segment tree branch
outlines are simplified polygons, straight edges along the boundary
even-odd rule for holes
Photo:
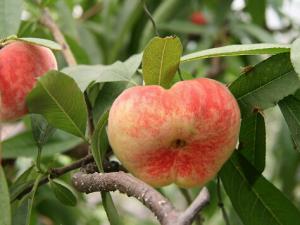
[[[49,182],[48,177],[49,174],[50,176],[50,178],[55,179],[53,178],[57,178],[69,172],[79,168],[85,165],[94,161],[93,157],[92,155],[88,155],[83,158],[71,164],[64,167],[57,168],[53,168],[49,169],[49,173],[43,176],[39,182],[38,186],[44,185],[45,184]],[[30,192],[31,192],[32,188],[33,188],[33,184],[31,185],[30,185],[20,192],[15,198],[11,199],[12,202],[17,199],[21,199],[22,197]]]
[[[188,225],[192,223],[197,216],[197,215],[204,207],[208,205],[210,200],[210,196],[207,188],[205,187],[203,187],[199,194],[189,207],[183,212],[179,219],[180,224],[184,225]]]
[[[86,193],[99,192],[103,191],[108,192],[117,190],[129,196],[133,196],[141,202],[153,212],[162,225],[190,225],[193,221],[195,217],[209,202],[209,195],[207,189],[205,188],[201,191],[199,195],[186,211],[182,212],[176,210],[172,203],[152,187],[140,180],[130,175],[123,172],[103,173],[99,173],[87,174],[80,172],[73,175],[72,181],[74,186],[78,191]]]
[[[70,48],[65,39],[62,33],[57,25],[54,21],[48,9],[43,9],[41,18],[40,19],[40,23],[47,27],[50,31],[52,34],[54,38],[62,47],[62,53],[68,64],[70,66],[77,65],[76,60],[73,54],[70,49]]]
[[[100,12],[101,12],[103,8],[103,4],[101,3],[97,3],[95,4],[89,9],[84,12],[81,16],[79,20],[83,21],[87,20],[92,17],[96,15]]]

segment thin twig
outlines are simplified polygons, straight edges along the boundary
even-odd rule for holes
[[[100,12],[101,12],[103,8],[103,4],[101,3],[97,3],[95,4],[90,8],[84,12],[81,16],[79,20],[83,21],[87,20],[92,17],[96,15]]]
[[[152,24],[155,31],[156,35],[160,37],[160,34],[159,33],[155,22],[154,19],[151,14],[147,7],[146,2],[146,0],[142,0],[143,4],[143,8],[145,12],[149,18]]]
[[[49,182],[48,177],[49,173],[50,174],[50,178],[55,179],[53,178],[57,178],[69,172],[79,168],[89,163],[94,161],[92,155],[88,155],[83,158],[69,165],[63,167],[55,168],[51,168],[47,174],[43,176],[39,182],[39,186],[43,185]],[[13,201],[17,199],[21,199],[22,197],[30,192],[31,192],[32,188],[33,188],[33,184],[24,189],[20,194],[13,199],[10,200]]]
[[[178,74],[181,81],[184,81],[184,79],[182,75],[180,67],[178,67]]]
[[[185,199],[188,205],[191,205],[193,201],[187,189],[181,188],[179,188],[179,189],[181,193]],[[196,215],[195,219],[196,225],[202,225],[202,217],[199,213],[198,215]]]
[[[93,134],[95,129],[93,115],[91,101],[90,103],[89,97],[86,91],[84,93],[85,101],[87,106],[88,116],[88,126],[89,130],[88,132],[90,140],[91,140]]]
[[[62,54],[63,54],[65,59],[69,66],[73,66],[77,64],[74,56],[71,51],[69,46],[66,41],[62,33],[57,25],[53,19],[48,9],[43,9],[41,18],[40,19],[41,24],[42,24],[48,28],[52,34],[54,38],[62,47]]]
[[[228,216],[222,200],[221,187],[220,181],[220,177],[218,175],[217,180],[217,193],[218,201],[218,205],[220,208],[222,212],[222,215],[226,225],[230,225],[229,218]]]
[[[214,79],[216,78],[224,72],[226,68],[224,64],[222,63],[222,59],[220,58],[212,58],[211,61],[211,67],[207,73],[208,74],[206,74],[208,78]]]
[[[184,225],[188,225],[190,224],[194,221],[198,214],[204,207],[208,205],[210,200],[210,196],[207,188],[205,187],[203,187],[200,193],[196,198],[190,205],[180,216],[178,220],[180,222],[178,223]]]

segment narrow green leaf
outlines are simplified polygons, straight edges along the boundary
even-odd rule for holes
[[[75,193],[70,186],[60,180],[51,180],[50,184],[51,188],[55,195],[58,200],[62,203],[68,206],[76,206],[77,202],[77,197]]]
[[[265,18],[266,4],[267,6],[266,0],[247,0],[246,3],[246,12],[247,10],[250,14],[253,22],[263,27],[265,24]]]
[[[264,117],[259,113],[253,113],[252,115],[242,120],[239,141],[239,150],[242,155],[256,168],[259,173],[263,173],[265,166],[266,143],[266,135]]]
[[[26,225],[26,220],[23,219],[26,218],[28,214],[29,206],[29,197],[28,195],[20,200],[19,200],[12,204],[12,225]]]
[[[103,168],[102,162],[105,155],[105,153],[108,147],[108,140],[106,131],[106,127],[108,120],[109,111],[106,111],[101,117],[98,122],[95,129],[92,139],[92,153],[96,163],[101,173],[102,172],[104,171]]]
[[[104,172],[103,166],[102,162],[106,152],[108,145],[108,140],[106,132],[106,124],[107,126],[109,112],[107,110],[101,117],[98,122],[92,138],[92,153],[98,168],[100,172]],[[107,215],[109,221],[111,225],[121,225],[122,223],[116,208],[115,207],[113,201],[109,192],[101,192],[101,195],[103,206]]]
[[[12,190],[14,185],[18,185],[23,183],[29,180],[35,180],[35,178],[36,178],[38,174],[37,173],[34,166],[30,166],[29,168],[25,170],[22,174],[18,176],[14,183],[9,187],[10,191]]]
[[[299,152],[300,150],[300,99],[299,97],[298,99],[296,95],[292,95],[285,98],[279,102],[279,106],[282,113],[286,121],[288,126],[295,145],[295,147]],[[300,95],[300,90],[296,92]]]
[[[9,194],[8,188],[4,172],[1,165],[0,166],[0,210],[0,225],[11,225],[11,210]]]
[[[290,56],[292,64],[295,70],[299,77],[300,77],[300,38],[296,39],[292,44],[291,47],[291,51]]]
[[[186,20],[171,20],[173,21],[168,21],[164,23],[158,25],[158,29],[161,30],[167,31],[173,33],[177,33],[188,34],[188,35],[192,34],[196,34],[201,35],[205,30],[205,28],[198,25],[196,25]]]
[[[34,186],[34,181],[36,180],[29,180],[22,183],[21,183],[17,185],[15,185],[11,188],[10,193],[10,198],[12,202],[16,200],[21,193],[28,188],[32,187],[33,184]]]
[[[244,157],[237,152],[235,152],[229,160],[223,167],[220,174],[225,190],[229,197],[235,210],[238,214],[244,225],[272,225],[295,225],[295,221],[300,221],[300,213],[296,207],[272,184],[266,180],[263,176],[259,175],[255,169]],[[255,179],[250,184],[247,173],[256,173]]]
[[[1,0],[0,3],[0,25],[1,23],[0,30],[0,39],[2,39],[8,37],[8,36],[17,34],[18,30],[21,20],[21,16],[23,5],[23,1],[21,0]]]
[[[277,44],[267,43],[263,43],[261,44],[253,44],[235,45],[231,45],[204,50],[192,53],[181,57],[181,62],[185,62],[189,61],[215,57],[235,56],[244,55],[250,55],[271,54],[276,54],[290,51],[290,45],[286,44]]]
[[[37,178],[38,174],[36,171],[36,168],[33,166],[31,166],[21,174],[13,184],[12,184],[9,189],[11,202],[12,201],[14,201],[19,194],[25,189],[29,187],[34,184],[35,179]]]
[[[80,87],[81,91],[85,91],[90,84],[97,83],[110,82],[123,81],[132,82],[131,78],[138,68],[141,62],[142,54],[138,54],[131,57],[124,62],[118,61],[110,65],[79,65],[65,68],[61,71],[72,77]],[[81,75],[84,74],[84,76]]]
[[[54,133],[55,132],[55,128],[51,126],[43,116],[38,114],[33,114],[29,117],[31,117],[31,121],[33,137],[37,145],[37,146],[42,147]]]
[[[238,101],[242,111],[243,115],[248,112],[250,112],[255,109],[262,110],[273,106],[277,104],[280,100],[289,95],[294,93],[300,86],[300,82],[298,77],[292,67],[289,57],[289,53],[283,53],[271,57],[258,64],[247,72],[243,74],[230,85],[229,88]]]
[[[26,225],[30,225],[31,219],[31,214],[34,202],[35,195],[39,185],[39,181],[41,180],[42,176],[42,174],[39,174],[39,175],[36,179],[33,186],[31,193],[29,194],[28,203],[28,209],[26,219]]]
[[[118,10],[119,12],[117,16],[118,20],[117,26],[115,27],[114,32],[113,31],[115,37],[114,38],[113,44],[110,48],[108,54],[109,52],[108,62],[112,62],[115,61],[122,50],[128,34],[129,33],[131,32],[135,25],[140,19],[143,12],[142,1],[138,0],[126,0],[122,2],[122,7]],[[107,32],[104,33],[107,34]]]
[[[101,192],[102,203],[107,215],[108,219],[110,223],[110,225],[122,225],[123,223],[116,209],[111,196],[110,193],[106,192]]]
[[[174,36],[162,38],[158,37],[154,37],[147,46],[144,51],[142,63],[142,67],[144,80],[146,85],[160,85],[166,88],[169,88],[172,81],[179,66],[180,59],[182,52],[182,46],[179,38]]]
[[[33,138],[32,132],[33,131],[29,130],[12,137],[2,142],[2,149],[3,147],[2,157],[5,159],[10,159],[20,157],[36,157],[37,153],[37,147],[35,142]],[[50,156],[59,153],[64,152],[82,143],[82,139],[81,139],[70,134],[64,132],[58,129],[53,136],[48,139],[47,143],[43,147],[43,156]]]
[[[87,119],[87,110],[83,94],[75,82],[72,78],[58,71],[50,71],[39,79],[36,86],[27,97],[27,102],[30,112],[43,115],[52,126],[60,129],[85,139],[85,135]]]
[[[248,35],[252,37],[259,42],[264,43],[272,43],[276,42],[274,36],[269,32],[262,27],[258,25],[250,23],[246,23],[242,22],[239,24],[232,24],[230,29],[233,29],[233,32],[238,32],[248,36]],[[241,36],[240,38],[242,38]]]
[[[125,61],[123,63],[127,69],[128,75],[131,78],[136,72],[140,66],[142,61],[142,58],[143,54],[141,53],[133,55],[130,57]]]
[[[38,38],[16,38],[16,40],[17,40],[29,43],[31,44],[43,46],[49,48],[53,50],[62,50],[62,47],[57,43],[51,40]]]

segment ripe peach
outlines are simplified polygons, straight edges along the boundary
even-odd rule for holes
[[[188,187],[201,186],[213,178],[227,159],[229,158],[237,143],[240,126],[240,110],[234,97],[224,85],[214,80],[203,78],[193,80],[178,82],[171,89],[166,90],[159,86],[138,86],[127,89],[116,99],[112,106],[109,114],[108,129],[108,138],[115,154],[127,169],[133,174],[144,181],[155,187],[167,185],[173,182],[182,187]]]
[[[0,101],[0,121],[8,121],[17,119],[27,113],[27,108],[25,102],[26,95],[32,90],[36,82],[36,78],[53,69],[57,69],[57,63],[55,57],[49,48],[33,45],[24,42],[16,41],[3,47],[0,51]]]
[[[206,25],[207,23],[207,21],[203,13],[199,12],[195,12],[191,14],[190,20],[191,22],[197,25]]]

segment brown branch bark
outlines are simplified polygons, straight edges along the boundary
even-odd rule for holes
[[[50,31],[52,34],[54,38],[62,47],[62,53],[68,64],[70,66],[77,65],[76,60],[70,49],[70,48],[65,39],[62,33],[57,25],[53,19],[48,9],[43,9],[42,15],[40,19],[40,23],[47,27]]]
[[[137,199],[152,211],[162,225],[191,225],[196,215],[208,204],[209,198],[208,192],[206,188],[203,189],[193,203],[184,212],[180,212],[172,205],[170,201],[149,185],[138,179],[130,175],[123,172],[103,173],[99,173],[87,174],[80,172],[73,175],[72,181],[74,186],[78,191],[86,193],[99,192],[103,191],[107,192],[114,191],[118,191],[127,195],[135,197]]]
[[[94,5],[89,9],[84,12],[80,18],[81,21],[83,21],[87,20],[92,17],[96,15],[100,12],[101,12],[103,8],[103,4],[101,3],[97,3]]]

